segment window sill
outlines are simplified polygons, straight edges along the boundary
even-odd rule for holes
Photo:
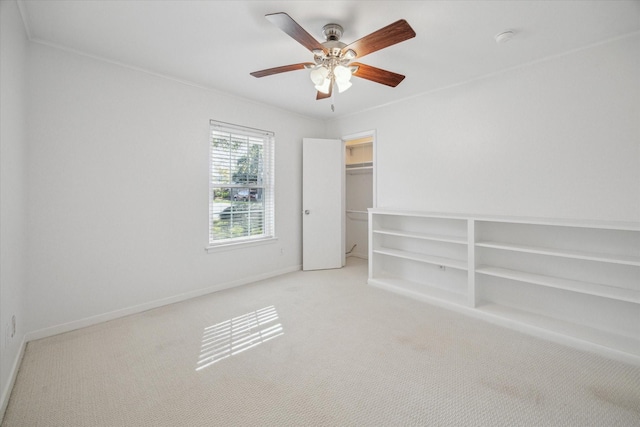
[[[205,249],[207,253],[211,253],[228,251],[230,250],[241,249],[249,247],[276,243],[278,239],[277,237],[269,237],[267,238],[259,239],[237,242],[208,246]]]

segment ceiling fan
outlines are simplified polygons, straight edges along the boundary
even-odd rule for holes
[[[351,86],[351,75],[395,88],[406,76],[357,62],[350,62],[355,59],[409,39],[415,37],[416,33],[404,19],[395,22],[368,35],[348,45],[340,41],[344,29],[338,24],[331,23],[324,26],[323,31],[326,41],[322,43],[318,41],[306,31],[285,12],[264,15],[266,18],[313,53],[315,61],[288,65],[257,71],[250,73],[253,77],[263,77],[285,72],[303,69],[311,70],[310,76],[317,90],[317,100],[331,97],[334,83],[340,93],[346,90]]]

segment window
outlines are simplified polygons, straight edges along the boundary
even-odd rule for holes
[[[209,192],[209,247],[233,243],[238,243],[270,238],[274,238],[274,133],[220,122],[211,120],[210,125],[210,169]]]

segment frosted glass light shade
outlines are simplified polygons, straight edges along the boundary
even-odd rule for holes
[[[325,79],[321,84],[317,84],[315,87],[318,91],[324,93],[328,95],[331,82],[331,80],[329,79]]]
[[[350,61],[350,60],[354,59],[357,55],[355,51],[351,49],[349,49],[343,54],[342,58]]]
[[[341,93],[345,91],[351,87],[352,85],[352,83],[348,81],[341,81],[336,79],[336,83],[338,88],[338,92]]]
[[[340,82],[344,83],[348,82],[351,78],[351,70],[345,66],[339,65],[335,67],[333,72],[336,80],[336,82]]]
[[[318,67],[313,68],[310,73],[310,77],[314,84],[317,85],[322,85],[326,79],[329,73],[329,71],[326,67],[322,66],[318,66]]]

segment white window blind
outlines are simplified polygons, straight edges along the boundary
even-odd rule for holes
[[[210,125],[210,163],[209,198],[209,245],[214,246],[270,238],[274,237],[274,133],[211,120]]]

